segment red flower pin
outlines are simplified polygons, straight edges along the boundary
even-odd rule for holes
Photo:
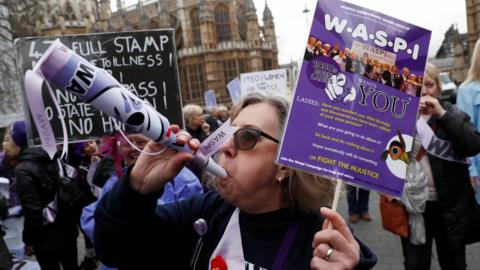
[[[220,256],[216,256],[211,262],[211,269],[209,270],[227,270],[227,265],[224,259]]]

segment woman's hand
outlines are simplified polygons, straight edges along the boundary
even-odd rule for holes
[[[203,124],[202,122],[201,128],[204,134],[206,134],[206,136],[209,136],[211,132],[210,127],[210,125],[208,123],[204,122]]]
[[[441,117],[445,112],[445,111],[438,100],[439,99],[426,95],[428,96],[422,96],[420,99],[420,107],[419,109],[421,114],[428,115],[432,115],[437,117]]]
[[[356,241],[346,223],[338,213],[327,208],[323,207],[321,210],[321,214],[325,219],[322,230],[316,233],[312,244],[313,250],[313,257],[310,264],[312,269],[317,270],[342,270],[353,269],[358,264],[359,260],[360,248],[358,242]],[[332,223],[334,229],[328,229],[328,224]]]
[[[173,149],[167,149],[161,154],[152,156],[143,154],[140,155],[130,174],[130,183],[133,189],[144,194],[160,191],[168,181],[172,180],[189,161],[193,158],[192,154],[185,152],[178,152]],[[196,151],[200,145],[200,142],[196,139],[192,139],[190,134],[184,131],[180,132],[178,125],[171,125],[171,131],[177,135],[177,144],[183,144],[187,143],[193,151]],[[145,146],[144,151],[152,153],[158,152],[165,148],[164,146],[153,141],[151,141]]]

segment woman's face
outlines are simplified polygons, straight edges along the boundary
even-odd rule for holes
[[[21,151],[21,148],[17,146],[11,136],[9,135],[3,143],[4,153],[6,157],[10,159],[18,157]]]
[[[261,136],[254,147],[250,150],[237,150],[232,137],[222,146],[219,163],[227,172],[229,176],[226,180],[218,180],[218,190],[222,197],[227,201],[250,213],[261,213],[271,211],[278,209],[282,206],[283,200],[282,188],[275,180],[279,174],[279,167],[274,164],[274,161],[278,144],[262,136]],[[278,118],[276,110],[272,105],[265,103],[260,103],[247,106],[239,113],[231,125],[241,128],[246,127],[256,128],[273,137],[278,139]],[[287,176],[279,175],[283,178]]]
[[[220,111],[218,114],[218,118],[222,121],[226,121],[228,118],[228,112],[226,111]]]
[[[391,70],[393,74],[397,74],[398,72],[398,67],[394,65],[395,66],[392,66]]]
[[[133,148],[128,142],[124,141],[122,141],[120,146],[120,150],[125,160],[125,164],[128,166],[133,164],[138,158],[140,154],[140,152]],[[138,134],[128,135],[129,140],[140,149],[143,149],[148,142],[149,140],[148,138],[142,135]]]
[[[190,124],[191,128],[199,128],[204,123],[204,119],[203,114],[199,113],[200,114],[194,114],[191,118]]]
[[[424,78],[424,82],[422,86],[422,96],[424,96],[428,95],[432,97],[438,97],[439,93],[439,87],[436,83],[434,79],[433,79],[427,74]]]
[[[83,150],[86,156],[91,157],[95,154],[99,153],[98,152],[98,146],[96,142],[97,141],[90,141],[84,146]]]

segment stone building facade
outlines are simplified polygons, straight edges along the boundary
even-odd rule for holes
[[[469,67],[471,53],[469,51],[468,33],[459,33],[458,29],[455,25],[451,25],[449,29],[445,32],[444,39],[441,46],[437,52],[434,59],[429,60],[442,72],[449,72],[450,78],[458,84],[464,81]]]
[[[469,53],[469,55],[472,55],[473,49],[476,42],[480,37],[480,1],[478,0],[466,0],[466,6],[467,22]]]
[[[112,12],[110,0],[48,0],[37,4],[37,12],[24,19],[34,20],[29,29],[17,31],[17,36],[38,35],[55,35],[136,30],[162,28],[174,28],[178,55],[181,91],[184,104],[191,103],[204,104],[203,92],[212,88],[217,94],[217,101],[221,103],[231,103],[226,84],[241,73],[278,68],[278,52],[273,17],[267,3],[263,12],[263,25],[259,23],[253,0],[139,0],[137,4],[126,7],[123,0],[116,0],[117,9]],[[28,26],[20,19],[17,29]]]

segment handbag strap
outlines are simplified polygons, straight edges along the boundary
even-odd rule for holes
[[[291,248],[300,224],[299,223],[298,221],[293,221],[295,222],[291,223],[283,239],[280,247],[276,255],[272,269],[273,270],[279,270],[284,269],[284,265],[287,258],[287,256]]]
[[[61,179],[62,178],[65,176],[64,168],[62,162],[61,163],[60,159],[57,158],[56,160],[58,171],[58,173]]]

